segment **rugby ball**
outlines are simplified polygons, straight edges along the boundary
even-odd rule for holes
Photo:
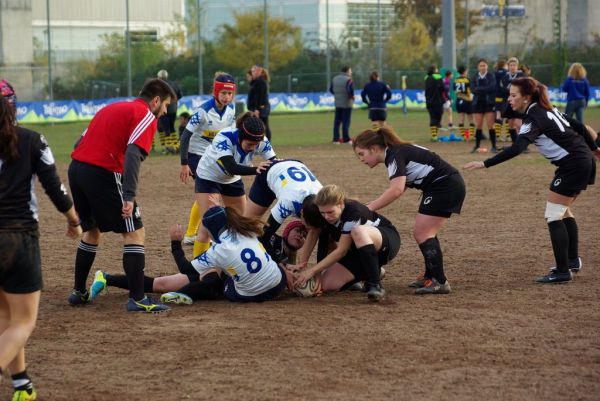
[[[322,291],[321,281],[317,277],[313,277],[305,282],[306,283],[301,286],[294,288],[294,292],[297,296],[306,297],[312,297],[321,295]]]

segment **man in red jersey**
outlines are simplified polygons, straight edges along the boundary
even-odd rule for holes
[[[150,152],[159,117],[165,113],[168,105],[177,98],[170,86],[163,80],[153,79],[146,82],[137,98],[110,104],[96,114],[83,134],[71,155],[73,159],[68,172],[70,185],[76,209],[80,217],[83,233],[75,258],[75,285],[67,301],[73,306],[80,306],[90,302],[89,293],[86,288],[86,280],[93,263],[102,232],[111,231],[122,234],[124,239],[123,266],[129,283],[130,295],[126,310],[134,312],[161,312],[170,309],[144,295],[144,273],[145,261],[144,246],[145,234],[138,205],[135,200],[140,165]]]

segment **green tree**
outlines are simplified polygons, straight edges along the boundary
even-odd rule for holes
[[[425,23],[418,18],[413,16],[408,16],[405,21],[404,25],[398,29],[391,32],[390,38],[384,47],[384,52],[386,63],[396,69],[408,69],[415,66],[415,63],[422,65],[424,61],[429,61],[434,55],[432,43]]]
[[[420,19],[425,25],[432,43],[436,43],[441,34],[442,26],[442,0],[394,0],[394,4],[399,24],[404,25],[408,18],[414,16]],[[459,42],[464,40],[465,34],[464,30],[465,26],[465,12],[464,1],[460,0],[455,0],[455,14],[456,38]],[[479,17],[479,10],[470,10],[469,17],[470,30],[482,23]]]
[[[215,52],[217,59],[227,68],[233,70],[240,70],[247,69],[252,63],[261,62],[264,58],[263,26],[264,18],[263,10],[249,13],[234,13],[235,24],[231,25],[227,24],[222,25],[220,34],[217,40],[221,45]],[[287,19],[275,17],[268,17],[269,69],[275,71],[287,65],[299,55],[302,48],[300,28],[291,24]]]

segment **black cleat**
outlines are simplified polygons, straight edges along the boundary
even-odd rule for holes
[[[386,290],[382,288],[380,284],[366,284],[368,289],[367,293],[368,299],[372,301],[373,302],[378,302],[384,299]]]
[[[566,283],[572,280],[572,273],[569,271],[565,273],[553,272],[545,276],[539,277],[534,280],[538,283],[545,284],[553,284]]]

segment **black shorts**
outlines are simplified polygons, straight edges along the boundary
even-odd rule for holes
[[[188,165],[191,171],[193,179],[194,178],[196,178],[196,174],[197,168],[202,156],[197,154],[192,153],[188,153]]]
[[[196,177],[195,182],[195,193],[218,193],[225,196],[237,197],[244,196],[245,192],[244,185],[242,179],[241,179],[230,184],[223,184],[208,180]]]
[[[464,181],[461,175],[457,173],[440,179],[430,184],[423,192],[418,212],[421,214],[448,218],[453,213],[460,214],[466,194],[466,189]]]
[[[382,244],[381,249],[377,252],[379,267],[384,266],[396,256],[399,250],[401,241],[398,231],[393,227],[384,226],[386,227],[376,227],[380,232],[382,236]],[[350,284],[359,281],[363,281],[367,280],[366,272],[361,262],[360,256],[356,247],[353,243],[350,249],[343,258],[338,262],[354,275],[354,280]]]
[[[574,197],[587,188],[588,185],[593,185],[595,181],[596,171],[596,164],[594,159],[589,159],[572,161],[563,166],[559,166],[549,187],[550,191],[554,192],[558,194],[570,197]]]
[[[495,111],[495,104],[492,102],[487,102],[485,98],[481,99],[479,99],[472,102],[472,113],[475,114],[481,114]]]
[[[279,297],[287,286],[287,278],[285,273],[282,268],[278,266],[278,268],[281,274],[281,280],[276,286],[260,294],[249,296],[240,295],[235,288],[235,281],[228,275],[224,280],[224,294],[231,302],[261,302],[273,300]]]
[[[32,230],[23,232],[0,232],[0,286],[6,293],[21,294],[33,293],[42,289],[43,285],[41,267],[41,261],[39,245],[39,234],[37,230]]]
[[[458,113],[460,113],[471,114],[472,112],[472,103],[473,102],[462,99],[457,99],[456,104],[456,109]]]
[[[73,160],[70,165],[68,172],[69,182],[75,207],[81,221],[82,228],[84,232],[96,227],[102,232],[112,231],[118,233],[133,232],[143,227],[139,206],[134,201],[134,209],[132,217],[125,219],[121,216],[123,205],[121,174],[112,172],[97,166]]]
[[[387,110],[385,109],[369,109],[369,119],[372,121],[385,121],[387,117]]]
[[[275,194],[269,187],[267,181],[267,176],[266,172],[257,175],[251,187],[248,197],[251,201],[260,206],[265,207],[269,207],[276,198]]]

